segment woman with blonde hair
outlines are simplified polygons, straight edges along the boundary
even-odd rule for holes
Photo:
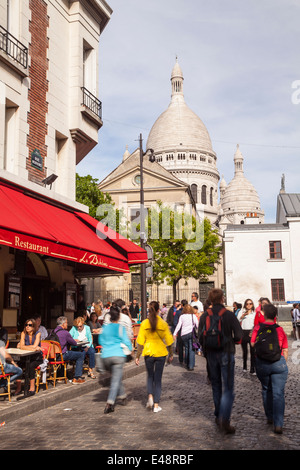
[[[194,327],[198,328],[198,319],[195,313],[195,309],[190,305],[188,304],[183,307],[182,314],[179,318],[179,320],[174,332],[174,336],[175,338],[181,328],[181,338],[184,346],[185,354],[185,362],[188,370],[190,371],[194,370],[195,362],[195,352],[193,348],[193,341],[192,332]]]
[[[78,317],[74,319],[73,326],[70,331],[72,338],[81,342],[86,342],[86,345],[83,346],[82,349],[86,354],[89,358],[89,362],[88,377],[95,379],[96,377],[94,373],[95,365],[95,349],[93,345],[93,340],[91,330],[89,326],[85,324],[85,321],[83,317]]]
[[[159,405],[161,394],[161,388],[162,376],[166,357],[169,353],[169,361],[173,360],[173,338],[170,332],[168,324],[159,316],[159,303],[153,300],[149,305],[149,309],[148,318],[142,322],[137,339],[137,350],[135,362],[138,366],[141,353],[144,357],[147,371],[147,385],[148,399],[146,407],[149,409],[153,408],[153,412],[158,412],[162,410]]]

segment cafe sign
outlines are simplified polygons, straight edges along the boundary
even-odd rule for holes
[[[35,148],[31,154],[31,166],[39,170],[43,170],[43,159],[39,150]]]
[[[103,254],[89,252],[75,247],[73,247],[58,243],[55,239],[51,240],[46,240],[23,234],[17,234],[0,227],[0,245],[5,245],[14,248],[37,253],[43,255],[87,265],[103,268],[111,269],[122,272],[129,272],[128,266],[125,260],[121,260],[108,257]]]

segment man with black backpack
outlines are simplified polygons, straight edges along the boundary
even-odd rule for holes
[[[214,288],[209,291],[208,300],[212,307],[207,309],[201,317],[198,331],[200,343],[202,347],[207,360],[212,388],[215,411],[216,422],[222,431],[228,434],[234,433],[235,429],[230,423],[231,412],[234,399],[234,377],[235,355],[235,344],[240,343],[243,334],[241,326],[234,313],[228,310],[224,306],[224,295],[222,290]]]

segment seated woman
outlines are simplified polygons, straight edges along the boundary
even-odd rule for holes
[[[88,376],[95,380],[96,377],[94,373],[95,365],[95,350],[93,344],[93,340],[90,327],[86,325],[83,317],[78,317],[73,321],[73,326],[70,331],[70,335],[75,339],[81,341],[85,341],[88,343],[82,347],[89,359],[89,365]]]
[[[43,356],[41,346],[41,333],[38,333],[36,323],[34,319],[28,319],[25,323],[24,330],[21,334],[20,342],[17,347],[23,350],[35,351],[37,353],[30,357],[29,380],[30,378],[29,396],[34,395],[35,393],[35,370],[39,365],[43,363]]]

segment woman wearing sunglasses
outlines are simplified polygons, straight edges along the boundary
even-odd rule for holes
[[[247,372],[247,367],[248,347],[249,345],[250,353],[250,374],[255,375],[255,357],[253,348],[250,347],[250,343],[252,332],[254,326],[255,314],[256,316],[254,305],[252,299],[247,299],[244,304],[243,309],[239,312],[237,317],[240,322],[243,332],[242,343],[241,343],[243,354],[243,372]]]
[[[21,334],[21,338],[18,347],[24,350],[36,351],[36,355],[31,356],[30,361],[29,377],[30,381],[29,396],[36,394],[35,393],[35,369],[43,362],[43,358],[41,346],[41,333],[37,333],[37,327],[36,323],[34,319],[28,319],[25,323],[23,332]]]

